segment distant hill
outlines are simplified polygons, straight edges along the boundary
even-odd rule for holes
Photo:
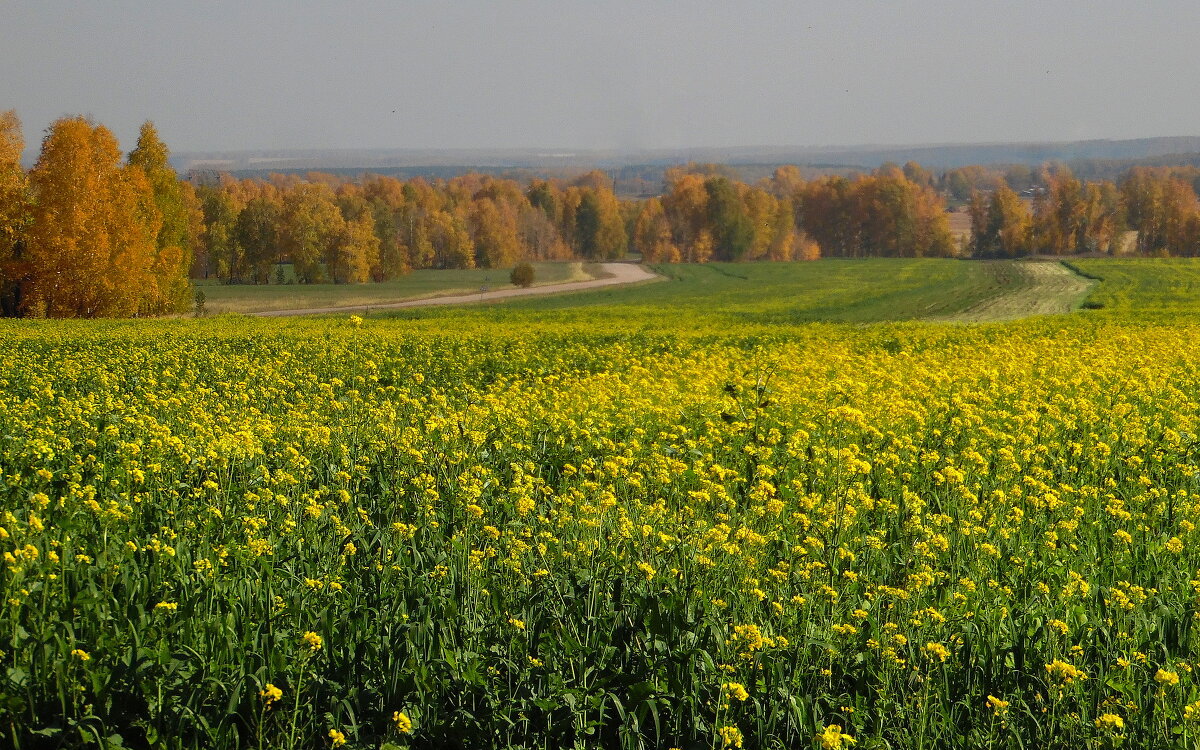
[[[172,159],[178,169],[207,168],[227,171],[258,170],[351,169],[452,166],[532,168],[607,168],[634,165],[675,164],[693,161],[738,164],[787,163],[802,165],[831,165],[873,168],[883,162],[917,160],[925,166],[938,169],[973,164],[1023,163],[1033,165],[1051,160],[1124,159],[1200,152],[1200,136],[1034,143],[925,144],[892,146],[869,145],[824,147],[762,147],[663,149],[633,151],[546,149],[384,149],[276,150],[179,153]]]
[[[1111,177],[1133,165],[1200,164],[1200,136],[1115,140],[1091,140],[1070,142],[886,145],[819,147],[764,147],[660,149],[634,151],[549,149],[390,149],[276,150],[178,153],[171,158],[180,173],[198,176],[227,172],[240,177],[261,177],[273,173],[303,174],[314,170],[351,178],[368,172],[407,179],[419,176],[448,179],[474,170],[524,180],[534,177],[569,178],[591,169],[602,169],[614,177],[619,191],[627,195],[652,194],[660,187],[663,167],[695,161],[725,164],[752,180],[769,174],[777,165],[796,164],[810,173],[852,173],[873,169],[886,162],[917,161],[929,169],[942,170],[973,164],[992,165],[1024,164],[1035,167],[1049,161],[1067,162],[1084,177]]]

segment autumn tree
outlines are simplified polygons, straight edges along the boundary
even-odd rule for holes
[[[439,210],[432,213],[428,218],[428,242],[434,258],[432,268],[475,268],[475,250],[470,234],[462,217],[450,211]]]
[[[543,180],[533,180],[526,194],[527,199],[532,207],[540,210],[553,223],[557,225],[562,219],[562,205],[561,192],[552,184]]]
[[[1088,182],[1084,191],[1084,234],[1082,251],[1089,252],[1112,253],[1116,251],[1125,230],[1125,216],[1118,189],[1111,181]],[[1186,189],[1186,193],[1191,193],[1191,189]]]
[[[488,197],[480,197],[472,202],[469,224],[475,249],[476,265],[493,268],[504,268],[514,266],[525,254],[518,234],[517,217],[515,210],[509,203],[498,201]]]
[[[250,200],[238,214],[232,230],[229,258],[225,267],[228,280],[249,280],[256,284],[269,284],[272,266],[280,260],[280,236],[281,206],[268,196],[259,196]]]
[[[857,257],[861,251],[859,235],[859,223],[850,215],[853,207],[851,180],[840,176],[830,176],[805,183],[794,206],[797,217],[796,223],[821,247],[824,255],[835,257]]]
[[[371,269],[371,276],[374,281],[383,281],[397,278],[411,271],[409,259],[409,251],[401,232],[400,214],[381,201],[373,199],[370,203],[374,222],[374,232],[380,244],[377,265]]]
[[[972,254],[978,257],[1015,257],[1028,254],[1030,250],[1032,224],[1030,214],[1024,203],[1006,184],[1001,184],[988,197],[978,191],[972,194],[969,211],[972,227]]]
[[[710,177],[705,182],[708,216],[707,226],[713,237],[715,247],[714,252],[718,260],[734,261],[741,260],[750,251],[754,236],[754,228],[743,204],[737,188],[734,182],[725,177]]]
[[[129,154],[128,162],[131,166],[142,170],[152,190],[155,206],[162,223],[156,238],[156,256],[153,268],[159,297],[156,306],[159,312],[178,312],[187,309],[191,303],[191,287],[188,277],[191,261],[192,236],[192,214],[196,209],[194,194],[181,184],[177,174],[169,165],[169,151],[158,135],[152,122],[148,121],[141,126],[136,148]]]
[[[1137,232],[1136,249],[1142,255],[1194,255],[1198,250],[1193,243],[1189,226],[1200,211],[1195,192],[1190,184],[1167,171],[1144,168],[1133,168],[1121,180],[1119,189],[1129,228]]]
[[[203,229],[201,235],[201,250],[192,276],[206,278],[212,274],[225,281],[232,279],[240,269],[237,247],[235,243],[235,228],[241,208],[231,191],[204,186],[198,190],[203,219]]]
[[[52,124],[43,142],[41,154],[29,177],[33,200],[26,252],[29,268],[28,284],[22,294],[22,312],[27,315],[58,317],[128,316],[153,311],[161,300],[154,268],[158,253],[157,238],[162,223],[150,184],[142,168],[121,164],[121,152],[112,132],[81,117],[63,118]]]
[[[588,191],[599,193],[607,192],[611,193],[613,189],[613,182],[609,175],[601,170],[592,170],[571,181],[570,185]]]
[[[910,160],[903,165],[902,172],[905,178],[910,182],[922,188],[933,188],[935,180],[932,173],[917,162]]]
[[[23,287],[28,271],[25,256],[25,237],[30,214],[30,207],[27,177],[20,162],[24,146],[20,122],[13,110],[0,113],[0,315],[13,316],[20,312]]]
[[[1043,170],[1041,179],[1046,186],[1045,191],[1035,196],[1031,246],[1037,251],[1054,254],[1112,252],[1118,247],[1125,230],[1126,207],[1122,205],[1121,193],[1111,182],[1085,183],[1076,178],[1063,166]],[[1194,202],[1196,196],[1185,185],[1187,198]]]
[[[767,258],[771,251],[777,227],[777,216],[780,206],[780,201],[768,191],[760,188],[747,187],[739,190],[743,209],[749,231],[750,242],[743,256],[743,260],[762,260]]]
[[[810,243],[804,246],[804,256],[801,255],[802,238],[796,230],[794,218],[794,212],[791,201],[787,198],[777,201],[771,220],[773,221],[767,253],[767,259],[774,261],[809,260],[819,257],[819,252],[814,254],[814,244]]]
[[[766,189],[777,198],[783,200],[792,200],[802,188],[805,182],[798,166],[790,165],[785,165],[776,168],[766,185]]]
[[[578,207],[575,212],[575,243],[577,252],[584,258],[591,260],[613,260],[623,256],[627,248],[627,239],[624,224],[616,198],[611,191],[603,190],[585,189],[580,191]]]
[[[663,212],[672,230],[672,242],[679,250],[685,262],[702,262],[711,257],[712,237],[708,229],[708,193],[703,176],[692,173],[679,173],[667,183],[668,190],[662,199]],[[701,234],[705,235],[704,252],[697,252],[702,245]]]
[[[375,233],[375,223],[373,213],[364,210],[357,218],[344,222],[338,236],[330,248],[324,262],[329,276],[334,283],[362,283],[369,280],[372,268],[378,267],[379,262],[380,242]]]
[[[335,253],[344,228],[344,220],[334,200],[333,192],[325,184],[301,183],[285,193],[282,202],[279,226],[279,248],[291,262],[297,279],[304,283],[316,283],[325,280],[324,261]]]
[[[531,258],[542,260],[562,260],[571,257],[570,249],[563,240],[557,227],[547,214],[528,204],[518,213],[517,230],[522,244]]]
[[[683,258],[679,248],[674,244],[670,222],[659,199],[653,198],[643,201],[640,213],[635,224],[633,236],[635,249],[642,254],[643,261],[652,263],[656,262],[669,263],[678,262]]]
[[[991,169],[977,165],[970,165],[949,170],[944,173],[940,181],[941,190],[955,200],[963,201],[968,200],[973,191],[988,191],[997,186],[999,182],[1003,180],[1003,174]]]

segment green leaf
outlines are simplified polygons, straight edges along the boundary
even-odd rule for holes
[[[7,678],[14,686],[19,687],[25,686],[28,680],[28,673],[24,668],[18,667],[11,667],[6,670]]]

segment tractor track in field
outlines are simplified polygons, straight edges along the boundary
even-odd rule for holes
[[[1064,314],[1076,310],[1097,281],[1081,276],[1061,262],[1053,261],[994,261],[998,292],[957,313],[930,319],[945,322],[997,322],[1042,315]]]
[[[599,263],[601,270],[606,276],[583,281],[566,282],[526,288],[512,288],[436,297],[430,297],[393,302],[383,302],[366,305],[320,307],[252,312],[246,315],[257,317],[286,317],[311,315],[363,312],[432,306],[472,304],[541,295],[580,291],[664,279],[640,264],[627,262]]]

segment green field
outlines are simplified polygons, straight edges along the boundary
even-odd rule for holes
[[[1157,259],[1145,258],[1115,259],[1088,259],[1072,260],[1071,265],[1082,273],[1102,281],[1087,298],[1088,306],[1122,315],[1132,314],[1168,318],[1200,313],[1200,259],[1190,258]]]
[[[672,281],[491,305],[283,319],[238,317],[115,321],[0,320],[0,745],[17,748],[688,748],[1072,748],[1194,748],[1200,737],[1200,474],[1200,332],[1191,319],[1188,264],[1087,260],[1093,310],[982,324],[936,322],[1030,285],[1024,267],[970,261],[870,261],[661,267]]]
[[[352,285],[318,284],[279,284],[255,285],[202,282],[196,286],[206,297],[206,309],[209,314],[242,313],[309,308],[365,306],[423,298],[478,292],[484,287],[491,289],[511,288],[508,269],[432,270],[417,270],[396,280],[379,283]],[[590,268],[579,262],[535,262],[535,286],[590,279],[596,277]],[[286,271],[285,278],[290,278],[290,271]]]
[[[650,268],[670,281],[516,300],[483,309],[379,311],[379,315],[410,320],[452,318],[476,321],[520,321],[534,315],[538,321],[574,322],[636,330],[673,325],[682,316],[691,321],[698,316],[729,326],[789,325],[810,322],[862,323],[917,320],[982,322],[1008,319],[1047,312],[1036,304],[1039,280],[1021,269],[1051,264],[1004,261],[968,261],[941,259],[877,259],[827,260],[808,263],[727,263],[655,265]],[[1071,309],[1078,300],[1055,287],[1046,292],[1065,310]],[[1014,305],[1003,306],[990,303],[1013,298]]]
[[[997,282],[987,265],[940,259],[868,259],[860,260],[827,260],[810,263],[715,263],[699,265],[656,265],[654,271],[672,280],[668,283],[599,291],[583,296],[567,296],[514,303],[513,310],[568,311],[595,307],[600,314],[651,320],[666,310],[682,313],[716,314],[739,323],[783,324],[822,320],[853,322],[920,319],[955,312],[994,292]]]

